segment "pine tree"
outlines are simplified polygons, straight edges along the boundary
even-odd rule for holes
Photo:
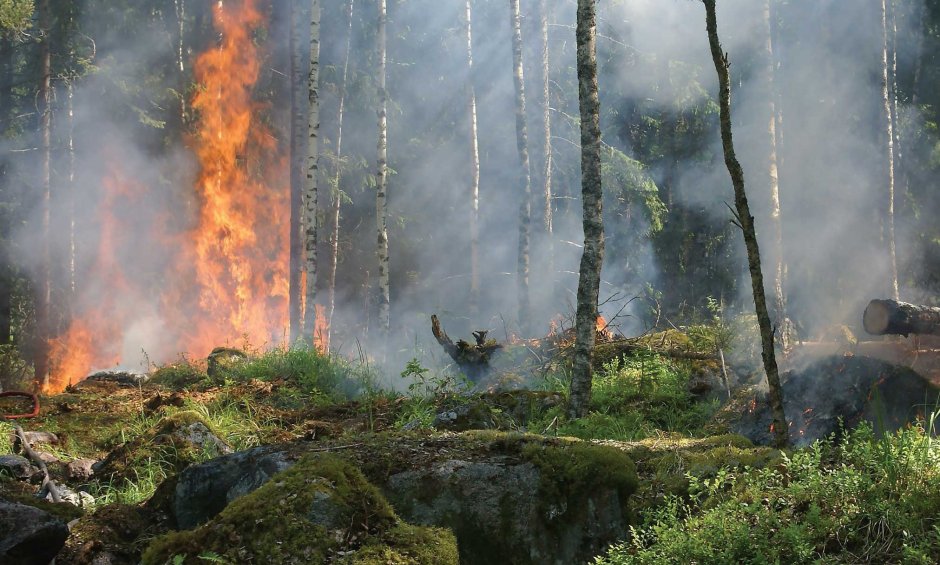
[[[523,46],[521,30],[521,16],[519,0],[510,0],[515,98],[515,114],[517,145],[520,160],[519,179],[523,190],[519,215],[519,233],[517,263],[518,313],[520,330],[524,336],[530,334],[531,312],[529,286],[530,250],[531,196],[531,179],[526,122],[526,106],[523,67]]]

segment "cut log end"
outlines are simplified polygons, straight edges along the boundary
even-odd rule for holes
[[[889,306],[888,301],[875,299],[871,301],[864,311],[863,318],[863,325],[866,332],[872,335],[883,335],[888,333],[889,324],[892,310]]]

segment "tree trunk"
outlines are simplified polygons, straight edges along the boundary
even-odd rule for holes
[[[885,222],[885,232],[890,270],[890,293],[897,300],[899,296],[899,291],[896,250],[894,218],[895,198],[894,147],[893,120],[889,92],[887,11],[886,0],[881,0],[882,46],[882,99],[884,110],[884,123],[887,145],[886,175],[888,200]]]
[[[548,37],[548,0],[540,0],[539,9],[540,18],[541,52],[541,74],[542,132],[543,165],[542,170],[543,213],[542,224],[547,256],[547,270],[552,288],[552,300],[554,300],[556,275],[555,270],[553,228],[552,162],[550,86],[549,46]]]
[[[777,150],[776,143],[777,139],[776,126],[777,114],[775,98],[777,93],[774,78],[774,55],[771,13],[771,0],[764,0],[764,17],[767,33],[765,41],[767,101],[767,130],[769,146],[768,165],[768,178],[770,191],[771,213],[771,223],[773,234],[774,282],[774,297],[775,311],[781,346],[784,352],[788,352],[790,332],[786,306],[786,295],[784,289],[784,280],[785,266],[779,185]]]
[[[325,350],[329,350],[333,316],[335,311],[336,293],[336,276],[338,265],[340,226],[341,219],[340,214],[343,192],[341,188],[343,124],[345,105],[346,88],[351,48],[354,0],[349,0],[346,9],[347,21],[346,25],[347,33],[344,61],[339,94],[337,117],[338,125],[336,141],[336,166],[333,186],[331,215],[332,221],[332,231],[330,239],[331,254],[328,281],[328,308],[326,316],[326,328],[323,343]]]
[[[378,38],[379,78],[378,134],[376,184],[377,253],[379,274],[378,326],[385,339],[389,330],[390,304],[389,275],[389,257],[387,219],[387,105],[386,75],[387,71],[386,52],[386,25],[387,21],[386,0],[379,0]]]
[[[774,338],[765,296],[759,249],[756,233],[745,190],[743,170],[735,155],[732,137],[730,109],[730,82],[728,56],[723,52],[718,38],[715,0],[703,0],[706,10],[706,25],[711,53],[719,81],[720,129],[725,162],[732,180],[735,195],[736,219],[743,232],[747,253],[752,289],[761,337],[763,363],[767,377],[776,446],[783,447],[789,444],[788,425],[784,413],[782,392],[774,350]]]
[[[595,0],[578,0],[576,35],[580,117],[583,220],[584,242],[579,272],[579,283],[577,295],[576,333],[568,411],[570,418],[584,417],[590,407],[592,383],[592,371],[591,364],[596,337],[599,288],[604,251],[604,228],[602,218],[601,147],[601,134],[599,124],[600,106],[598,90],[596,52],[596,25]]]
[[[187,109],[187,98],[185,85],[187,80],[185,65],[185,21],[186,15],[185,0],[174,0],[174,4],[178,28],[177,44],[176,49],[178,77],[180,91],[179,94],[179,118],[181,126],[185,126]]]
[[[304,258],[303,253],[303,228],[304,166],[307,118],[305,114],[304,79],[304,70],[302,66],[302,28],[305,24],[304,17],[306,10],[302,9],[302,0],[291,1],[289,43],[291,111],[290,166],[289,287],[289,340],[292,344],[301,336],[303,325],[302,319]]]
[[[863,325],[866,332],[873,335],[894,335],[925,334],[940,335],[940,308],[906,303],[893,300],[885,300],[877,299],[871,301],[864,311],[863,318]]]
[[[473,84],[472,29],[472,0],[466,0],[464,20],[467,44],[467,66],[466,91],[470,132],[470,161],[471,165],[470,188],[470,266],[471,272],[469,305],[471,317],[475,317],[479,311],[480,278],[479,271],[479,199],[480,165],[477,124],[477,116],[475,92]]]
[[[310,55],[308,81],[308,120],[307,129],[308,135],[304,207],[305,253],[306,274],[303,325],[303,333],[304,341],[312,346],[316,346],[316,318],[317,250],[318,168],[319,150],[318,146],[319,124],[319,93],[318,88],[320,7],[319,0],[310,0]]]
[[[39,105],[41,149],[40,160],[40,216],[41,244],[39,273],[36,282],[36,341],[34,365],[36,387],[44,390],[49,385],[48,342],[50,335],[51,303],[51,123],[52,116],[51,101],[51,33],[49,0],[40,0],[37,6],[41,36],[40,49],[40,80],[38,98]]]
[[[517,272],[518,302],[518,320],[521,333],[525,336],[530,333],[531,315],[529,280],[530,260],[529,256],[531,211],[531,177],[528,150],[523,63],[523,47],[521,29],[521,17],[519,0],[510,0],[515,94],[515,114],[517,145],[520,161],[519,179],[523,189],[519,215],[519,230]]]

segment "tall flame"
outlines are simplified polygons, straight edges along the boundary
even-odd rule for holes
[[[166,275],[160,280],[129,280],[120,258],[149,250],[127,248],[127,234],[138,228],[122,215],[121,200],[139,195],[145,188],[128,181],[129,176],[114,165],[103,185],[103,196],[96,218],[101,229],[97,257],[84,288],[94,288],[94,300],[79,300],[86,306],[73,313],[73,321],[65,333],[52,341],[52,392],[84,378],[92,369],[109,367],[121,362],[121,348],[135,317],[149,309],[159,312],[159,327],[169,334],[160,336],[156,361],[184,352],[194,356],[205,356],[216,346],[242,340],[256,347],[283,341],[287,331],[289,206],[286,159],[278,153],[277,141],[257,115],[266,108],[251,97],[260,72],[261,55],[252,35],[265,21],[254,0],[240,0],[214,4],[213,24],[220,40],[197,58],[192,69],[200,86],[190,104],[199,117],[189,143],[200,164],[193,192],[196,207],[191,227],[172,234],[166,220],[170,214],[183,215],[184,203],[174,203],[175,209],[151,214],[148,246],[171,251]],[[138,344],[149,352],[148,344]]]

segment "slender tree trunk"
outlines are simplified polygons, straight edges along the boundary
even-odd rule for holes
[[[777,446],[783,447],[789,444],[788,425],[784,413],[782,393],[774,349],[774,338],[765,296],[759,249],[753,217],[751,216],[745,190],[743,170],[735,155],[732,137],[730,107],[730,82],[728,56],[723,52],[718,38],[715,0],[703,0],[706,10],[706,24],[711,54],[719,79],[719,97],[721,136],[725,162],[732,180],[735,195],[736,219],[743,232],[747,253],[752,289],[761,337],[763,362],[769,386],[769,397],[773,418],[773,429]]]
[[[326,329],[324,340],[324,348],[328,350],[330,344],[333,316],[335,311],[336,293],[336,275],[338,266],[340,225],[341,218],[340,213],[343,193],[341,188],[343,125],[347,81],[351,47],[354,0],[349,0],[346,9],[347,21],[346,25],[347,34],[344,61],[339,94],[337,117],[338,123],[336,142],[336,166],[333,186],[331,215],[332,219],[332,232],[330,240],[331,256],[328,280],[328,305]]]
[[[386,25],[387,21],[386,0],[379,0],[378,40],[379,72],[379,92],[377,162],[376,179],[377,256],[378,262],[379,284],[378,325],[381,332],[386,339],[389,330],[390,304],[389,275],[389,256],[387,222],[387,122],[386,57]]]
[[[518,318],[521,334],[526,335],[530,334],[531,311],[529,287],[531,202],[531,177],[528,150],[523,62],[523,48],[521,28],[520,0],[510,0],[515,94],[515,112],[517,147],[520,159],[520,183],[523,187],[519,216],[519,229],[517,275],[518,297]]]
[[[185,25],[186,13],[185,0],[174,0],[174,4],[178,28],[176,51],[179,88],[179,118],[181,126],[185,126],[186,122],[187,104],[187,99],[186,86],[187,78],[185,64]]]
[[[776,87],[774,79],[774,56],[771,14],[771,0],[764,0],[764,18],[767,32],[765,45],[767,101],[767,130],[769,146],[768,165],[768,179],[770,191],[771,215],[771,225],[773,233],[772,255],[774,260],[774,303],[780,341],[784,354],[789,350],[789,339],[790,335],[784,287],[785,264],[779,186],[777,151],[776,143],[777,139],[776,127],[777,113],[775,99]]]
[[[5,247],[0,247],[0,344],[7,344],[12,342],[12,315],[13,273]],[[6,124],[12,114],[12,105],[14,77],[13,57],[14,53],[12,40],[4,34],[0,34],[0,114]],[[8,186],[9,180],[6,159],[0,160],[0,181],[4,186]],[[9,235],[10,226],[0,226],[0,239],[6,239]],[[0,127],[0,136],[6,132]]]
[[[549,63],[548,6],[547,0],[540,0],[539,9],[540,18],[541,82],[542,124],[542,148],[543,152],[542,173],[543,211],[542,224],[547,256],[547,270],[552,286],[552,297],[554,301],[556,276],[555,269],[553,226],[552,160],[550,90],[550,68]]]
[[[568,413],[573,418],[582,417],[589,411],[592,386],[592,358],[595,343],[600,279],[604,253],[604,228],[602,219],[601,136],[599,124],[600,106],[598,90],[596,52],[596,27],[595,0],[578,0],[576,34],[580,116],[582,189],[584,244],[580,266],[577,297],[576,336],[569,400]]]
[[[40,162],[40,216],[41,242],[40,269],[36,284],[36,343],[34,364],[36,387],[43,389],[49,385],[48,342],[50,335],[51,303],[51,186],[51,130],[52,124],[51,93],[51,33],[49,0],[39,0],[37,7],[39,15],[39,26],[42,37],[40,44],[40,79],[38,100],[39,105],[41,149]]]
[[[303,325],[304,340],[312,346],[316,344],[316,323],[317,247],[318,171],[319,149],[318,145],[319,125],[319,92],[318,88],[319,68],[319,42],[320,8],[319,0],[310,0],[310,55],[308,81],[308,122],[307,127],[308,143],[304,205],[305,253],[306,274]]]
[[[465,87],[468,107],[470,160],[471,167],[470,182],[470,265],[470,290],[469,305],[471,317],[475,317],[479,312],[480,277],[479,268],[479,203],[480,161],[478,141],[476,98],[473,82],[472,17],[472,0],[466,0],[464,19],[467,47],[466,53],[467,67],[467,74]]]
[[[289,340],[292,344],[301,336],[303,325],[303,272],[305,268],[303,252],[304,182],[304,162],[306,154],[307,121],[304,92],[305,78],[302,63],[302,29],[306,24],[304,15],[307,11],[302,8],[303,0],[292,0],[290,10],[290,27],[289,40],[291,111],[290,172],[289,299]]]
[[[885,128],[887,145],[886,176],[888,194],[887,211],[885,221],[885,232],[890,270],[890,289],[891,295],[896,301],[899,297],[899,291],[896,250],[894,216],[895,200],[894,145],[893,120],[889,92],[888,35],[886,0],[881,0],[882,48],[882,98],[885,118],[883,124]]]
[[[76,200],[75,169],[76,159],[74,141],[74,87],[71,77],[66,83],[67,91],[67,148],[68,152],[67,189],[67,196],[68,252],[67,295],[70,309],[76,292],[76,243],[75,230],[76,226],[75,209]]]

